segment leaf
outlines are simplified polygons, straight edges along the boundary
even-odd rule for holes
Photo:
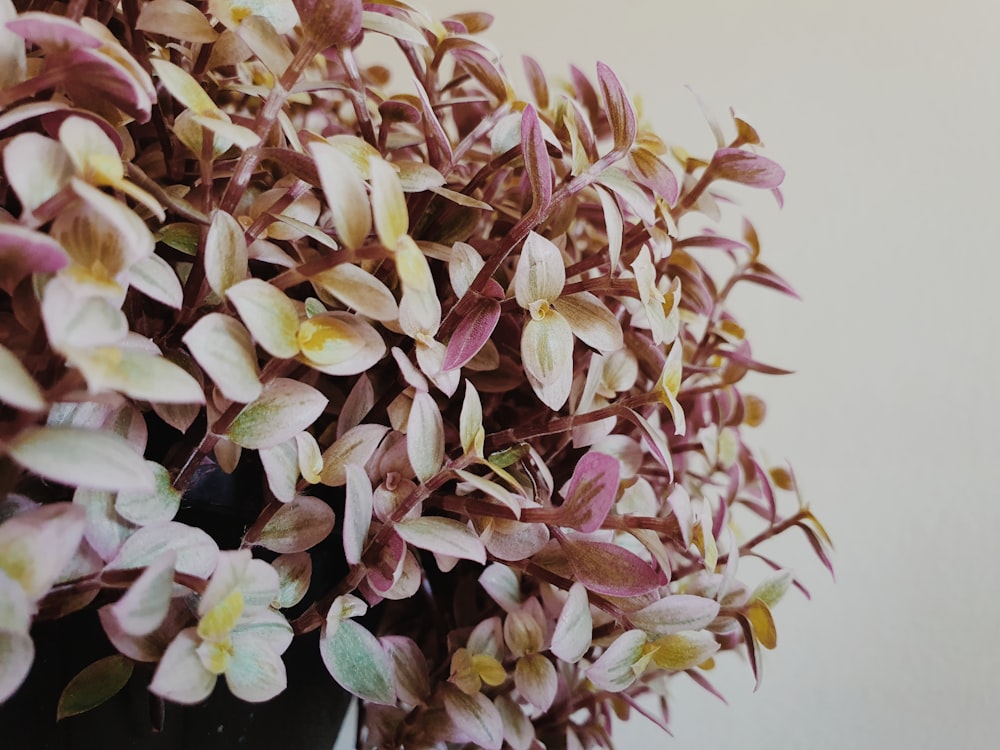
[[[533,303],[544,300],[554,303],[561,293],[566,279],[563,257],[558,247],[548,239],[534,232],[530,232],[524,241],[514,274],[514,289],[517,302],[522,308],[530,309]]]
[[[0,401],[9,405],[26,411],[39,412],[44,410],[46,406],[46,400],[40,388],[24,366],[12,352],[0,343]]]
[[[675,594],[665,597],[629,615],[629,620],[634,626],[642,629],[653,639],[685,630],[700,630],[711,624],[719,614],[720,606],[718,602],[704,597],[684,594]]]
[[[442,416],[433,398],[425,391],[418,391],[414,397],[407,425],[407,455],[418,478],[422,481],[426,481],[435,475],[441,467],[444,459],[445,440]]]
[[[229,287],[226,292],[227,299],[232,303],[250,332],[263,349],[273,356],[285,359],[296,356],[299,352],[296,336],[299,326],[299,315],[294,303],[282,292],[272,285],[260,279],[251,278]]]
[[[268,639],[243,627],[237,627],[232,634],[233,655],[225,674],[227,686],[233,695],[243,701],[254,703],[261,703],[271,700],[287,688],[287,675],[279,650],[269,646]],[[285,623],[288,633],[288,640],[291,640],[291,628]],[[271,613],[282,619],[280,614]]]
[[[560,507],[557,521],[558,525],[574,528],[585,533],[593,532],[600,528],[617,496],[620,472],[620,462],[611,456],[595,451],[591,451],[580,458],[564,493],[565,501]]]
[[[326,503],[315,497],[300,495],[290,502],[281,506],[252,543],[278,553],[292,553],[306,551],[328,537],[335,525],[335,513]]]
[[[520,582],[516,573],[509,567],[500,563],[492,563],[479,576],[479,583],[491,598],[503,609],[509,613],[520,606]]]
[[[763,581],[755,588],[750,597],[751,602],[756,599],[761,601],[772,609],[783,597],[793,581],[793,574],[791,570],[780,570]]]
[[[119,600],[110,606],[110,610],[121,629],[130,636],[140,637],[148,635],[161,626],[168,612],[173,585],[176,556],[175,551],[167,551],[149,566],[144,571]]]
[[[629,630],[618,637],[585,672],[587,677],[598,689],[613,692],[619,692],[629,687],[638,676],[634,668],[643,657],[648,638],[642,630]]]
[[[483,424],[483,416],[481,400],[472,382],[466,381],[466,385],[459,423],[460,442],[464,453],[468,455],[482,457],[485,435]]]
[[[293,438],[271,447],[258,449],[258,454],[264,471],[268,486],[275,498],[281,502],[289,502],[294,499],[300,472],[297,441]]]
[[[124,543],[116,556],[106,565],[105,572],[150,567],[166,552],[176,552],[175,568],[178,572],[207,580],[215,569],[219,553],[218,547],[213,539],[203,530],[174,521],[149,525],[136,530]]]
[[[320,654],[324,663],[334,680],[349,692],[367,702],[384,705],[393,705],[396,700],[396,691],[394,686],[392,665],[381,643],[365,627],[347,618],[332,628],[328,623],[320,640]]]
[[[404,541],[416,547],[436,553],[474,561],[483,564],[486,560],[486,550],[478,536],[464,524],[449,518],[441,517],[421,517],[413,519],[405,519],[396,525],[395,530]]]
[[[755,599],[747,606],[747,617],[752,625],[754,634],[763,647],[770,650],[775,648],[777,644],[777,636],[775,623],[769,607],[762,599]]]
[[[519,704],[505,694],[497,696],[494,702],[501,716],[504,734],[504,740],[515,750],[530,750],[535,737],[535,729],[533,724]]]
[[[594,186],[600,200],[604,217],[611,271],[616,271],[623,245],[624,231],[624,221],[621,210],[611,192],[599,185]]]
[[[182,104],[197,114],[205,115],[217,112],[218,107],[197,81],[188,73],[173,63],[161,58],[151,58],[150,63],[161,82],[170,94]]]
[[[392,294],[382,281],[367,271],[356,265],[349,263],[342,263],[309,277],[310,282],[366,317],[383,322],[395,320],[399,314],[398,304]]]
[[[503,723],[499,712],[492,702],[486,696],[479,692],[469,695],[454,687],[446,686],[444,697],[444,709],[463,740],[473,743],[475,746],[489,750],[500,750],[503,743]]]
[[[24,277],[34,273],[54,273],[65,267],[70,262],[65,250],[56,240],[41,232],[34,231],[16,224],[2,224],[0,228],[0,289],[12,295],[16,287]],[[5,162],[9,160],[7,156],[9,149],[4,149]]]
[[[560,296],[555,306],[559,313],[565,317],[576,336],[587,345],[601,352],[616,352],[624,346],[624,339],[620,321],[596,296],[589,292],[581,292],[575,294]]]
[[[670,205],[674,204],[678,198],[679,190],[677,179],[673,173],[655,154],[644,148],[636,148],[629,153],[629,165],[637,180],[663,199]]]
[[[249,333],[236,319],[220,313],[209,313],[198,320],[181,339],[194,358],[227,399],[239,403],[249,403],[260,397],[262,389],[256,353]]]
[[[382,245],[390,251],[396,250],[403,235],[408,232],[409,218],[404,192],[395,168],[381,157],[372,157],[369,163],[371,187],[371,203],[377,235]]]
[[[179,311],[182,306],[183,300],[183,291],[179,280],[170,264],[158,256],[154,254],[136,262],[129,267],[128,276],[130,285],[148,297]]]
[[[527,105],[522,113],[521,124],[521,144],[526,173],[531,187],[532,197],[532,212],[539,214],[547,210],[552,198],[552,165],[545,143],[539,118],[533,106]]]
[[[224,296],[229,288],[246,279],[248,271],[248,250],[243,227],[228,213],[218,210],[213,213],[211,224],[206,235],[204,254],[205,275],[211,289],[220,296]]]
[[[0,630],[0,704],[15,693],[29,673],[34,659],[35,651],[34,642],[28,633],[13,632],[5,630]]]
[[[205,669],[197,652],[201,643],[193,627],[181,631],[168,646],[157,667],[149,687],[150,692],[173,702],[188,705],[199,703],[210,695],[217,681],[217,676]]]
[[[684,670],[693,668],[704,662],[719,650],[720,646],[713,634],[704,630],[683,631],[667,635],[655,641],[652,645],[655,649],[652,655],[653,660],[660,668],[672,670]]]
[[[195,43],[212,43],[220,36],[213,28],[201,11],[183,0],[152,0],[142,6],[136,25],[138,29],[168,36],[172,38]]]
[[[450,50],[452,57],[474,78],[479,82],[486,91],[500,102],[506,102],[511,94],[510,89],[501,69],[484,55],[470,48],[457,47]]]
[[[623,153],[630,149],[635,140],[637,128],[635,112],[619,79],[609,67],[602,62],[597,62],[597,71],[598,81],[605,103],[606,112],[611,126],[615,149]]]
[[[368,196],[363,179],[349,157],[328,143],[316,141],[309,144],[309,150],[314,159],[326,199],[331,212],[335,229],[343,244],[350,249],[356,249],[364,243],[372,227],[372,214]]]
[[[128,441],[111,432],[65,427],[30,427],[20,432],[7,446],[7,452],[16,462],[38,475],[50,480],[73,486],[116,491],[121,490],[150,490],[154,485],[154,477],[149,467]]]
[[[127,521],[142,526],[152,523],[171,521],[180,507],[181,495],[172,485],[172,478],[164,467],[155,462],[147,461],[147,465],[154,477],[155,485],[153,489],[148,491],[130,490],[119,490],[115,503],[115,511]]]
[[[353,463],[363,466],[372,457],[388,431],[388,427],[376,424],[361,424],[351,428],[322,453],[323,467],[320,473],[320,481],[325,485],[336,487],[346,484],[346,465]]]
[[[255,449],[272,447],[292,438],[313,424],[326,408],[328,399],[316,389],[299,381],[286,378],[276,378],[265,385],[259,398],[245,407],[233,421],[226,433],[226,437],[236,444],[246,448]]]
[[[541,319],[529,318],[524,327],[521,339],[522,363],[531,380],[531,384],[539,398],[554,411],[558,411],[565,403],[572,383],[573,365],[573,333],[567,319],[552,309]]]
[[[343,539],[344,552],[348,563],[354,565],[361,561],[361,556],[371,523],[373,510],[373,492],[370,479],[363,469],[355,464],[348,464],[345,469],[346,481]]]
[[[577,663],[591,646],[593,623],[586,587],[581,582],[575,582],[571,587],[565,602],[555,625],[551,640],[551,652],[561,660],[568,663]]]
[[[101,705],[120,691],[130,679],[133,669],[133,662],[120,654],[116,654],[101,659],[88,666],[75,676],[61,693],[57,708],[57,721],[89,711]]]
[[[587,540],[573,540],[567,539],[561,542],[568,562],[578,580],[592,592],[621,597],[638,596],[656,590],[660,584],[656,571],[635,554],[612,543]]]
[[[86,519],[84,509],[69,503],[59,502],[40,506],[19,513],[0,525],[0,577],[13,579],[31,600],[38,600],[49,590],[76,553],[84,534]],[[0,621],[11,616],[9,611],[0,611]],[[4,604],[0,610],[15,606],[6,604],[7,597],[5,591]],[[0,631],[7,629],[0,623]]]
[[[784,181],[785,172],[777,163],[767,158],[739,148],[721,148],[716,151],[708,168],[709,172],[718,179],[730,180],[752,187],[768,189],[776,188]]]
[[[73,352],[72,361],[81,371],[93,391],[110,390],[117,391],[132,398],[164,404],[203,404],[205,399],[200,383],[180,366],[166,359],[157,353],[119,346],[99,346],[91,349]]]
[[[270,564],[279,575],[279,593],[273,605],[282,609],[291,607],[299,603],[308,591],[312,575],[312,559],[309,553],[303,552],[280,555]]]
[[[470,311],[459,322],[448,343],[441,369],[450,370],[463,367],[477,355],[489,340],[500,318],[501,312],[501,303],[499,299],[486,295],[475,295]]]
[[[386,636],[380,639],[383,647],[392,662],[397,695],[402,702],[415,706],[424,703],[430,695],[430,684],[428,664],[420,647],[410,638],[403,636]]]
[[[535,653],[519,658],[515,668],[514,680],[516,688],[526,700],[542,712],[548,711],[555,698],[558,686],[558,677],[554,666],[546,657],[539,653]]]

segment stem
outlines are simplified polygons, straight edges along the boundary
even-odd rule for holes
[[[307,42],[302,45],[284,73],[271,90],[262,110],[255,121],[253,130],[261,139],[261,143],[245,150],[240,158],[220,203],[220,207],[228,213],[232,213],[249,184],[251,176],[261,157],[261,144],[273,126],[294,85],[312,59],[316,51],[313,44]]]

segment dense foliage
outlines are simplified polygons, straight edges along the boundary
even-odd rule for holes
[[[152,663],[152,699],[195,704],[209,695],[220,676],[245,701],[266,701],[287,687],[282,654],[295,635],[322,628],[319,654],[334,680],[364,701],[359,741],[363,747],[608,747],[611,715],[636,710],[665,725],[668,680],[684,674],[703,685],[717,651],[743,650],[756,674],[760,649],[776,644],[771,608],[795,579],[758,549],[776,534],[799,527],[825,563],[828,540],[798,496],[790,469],[764,465],[743,436],[764,417],[764,404],[740,388],[746,372],[783,373],[755,360],[743,329],[726,307],[732,288],[749,283],[795,294],[764,262],[750,222],[732,237],[712,227],[733,206],[725,186],[776,190],[784,177],[749,124],[735,115],[713,154],[694,156],[650,131],[608,66],[550,85],[535,60],[524,60],[532,103],[515,91],[494,50],[478,36],[492,21],[484,12],[434,20],[406,2],[343,0],[0,1],[0,701],[15,693],[34,659],[30,623],[90,608],[120,655],[82,672],[61,715],[100,703],[130,678],[133,663]],[[235,494],[236,512],[224,522],[201,523],[194,490],[218,473],[259,477],[255,491]],[[394,41],[411,75],[397,84],[363,41],[375,35]],[[745,582],[739,563],[753,556],[774,573]],[[313,569],[319,546],[339,564]]]

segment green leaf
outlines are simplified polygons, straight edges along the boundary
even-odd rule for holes
[[[71,680],[61,694],[57,709],[57,721],[89,711],[101,705],[115,695],[126,685],[132,674],[133,662],[120,654],[116,654],[97,661],[85,668]]]
[[[396,696],[390,660],[379,640],[361,625],[351,620],[343,620],[335,627],[328,627],[320,641],[320,652],[324,663],[334,680],[349,692],[368,702],[385,705],[395,704]]]
[[[254,449],[272,447],[292,438],[298,433],[306,429],[323,413],[328,401],[324,395],[314,388],[301,382],[285,378],[276,378],[265,386],[260,397],[245,407],[231,424],[225,436],[233,442],[245,448]]]

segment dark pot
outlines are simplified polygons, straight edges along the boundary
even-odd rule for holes
[[[104,635],[94,611],[83,611],[54,622],[37,623],[32,633],[36,644],[36,658],[26,682],[0,709],[0,747],[9,750],[182,750],[206,750],[295,748],[329,750],[334,746],[351,697],[333,681],[320,659],[317,632],[296,638],[283,657],[288,674],[288,688],[274,700],[263,704],[249,704],[231,696],[222,677],[210,699],[194,707],[160,703],[147,690],[153,666],[138,665],[125,688],[105,704],[89,712],[56,723],[56,709],[63,687],[82,669],[99,658],[116,653]],[[156,725],[162,721],[162,729],[156,732]]]

